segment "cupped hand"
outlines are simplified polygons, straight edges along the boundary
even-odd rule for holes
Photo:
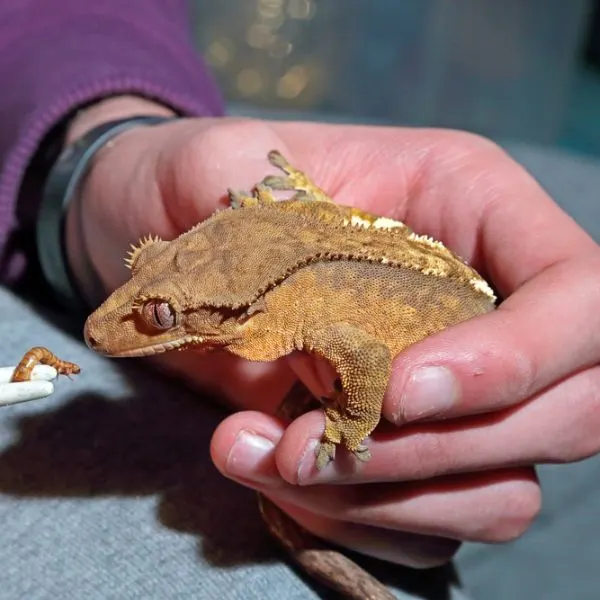
[[[223,119],[185,119],[175,122],[125,132],[99,155],[71,221],[81,223],[80,245],[70,242],[71,259],[84,287],[86,277],[76,257],[85,254],[107,293],[128,277],[122,261],[129,244],[150,233],[170,240],[226,204],[226,188],[248,189],[272,171],[265,154],[275,147],[338,201],[407,222],[414,230],[440,239],[489,279],[503,300],[496,311],[441,332],[411,347],[396,359],[384,407],[384,421],[368,442],[373,459],[352,469],[339,459],[318,473],[314,468],[314,447],[324,428],[321,413],[313,411],[286,425],[272,413],[297,376],[315,388],[314,365],[301,356],[267,365],[247,364],[226,354],[203,356],[190,351],[161,356],[161,365],[198,386],[216,388],[238,411],[218,426],[211,447],[213,460],[224,475],[263,492],[313,533],[359,551],[400,563],[424,567],[447,560],[463,540],[494,542],[510,540],[522,534],[535,518],[542,500],[533,465],[540,463],[577,461],[600,451],[600,318],[596,309],[600,299],[600,252],[591,238],[550,199],[532,177],[494,144],[477,136],[450,131]]]

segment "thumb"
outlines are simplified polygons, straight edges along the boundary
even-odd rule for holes
[[[180,234],[210,216],[215,210],[229,205],[227,194],[228,188],[248,192],[267,175],[277,173],[267,160],[267,153],[275,148],[286,154],[288,149],[279,135],[265,122],[234,118],[202,119],[190,119],[174,125],[171,139],[162,148],[157,165],[157,179],[168,221],[172,228],[171,236]]]

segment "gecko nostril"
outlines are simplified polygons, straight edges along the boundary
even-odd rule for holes
[[[92,349],[98,346],[99,344],[98,340],[91,334],[89,324],[87,320],[84,326],[83,336],[85,341],[88,346]]]

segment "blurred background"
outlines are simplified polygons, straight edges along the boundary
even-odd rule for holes
[[[552,145],[600,157],[600,0],[195,0],[193,4],[196,43],[214,71],[229,103],[231,113],[274,118],[293,118],[334,121],[455,127],[481,133],[502,142],[512,140]]]

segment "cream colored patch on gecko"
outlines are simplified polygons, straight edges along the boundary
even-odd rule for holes
[[[484,294],[493,301],[495,302],[497,298],[492,289],[487,282],[482,279],[474,278],[469,281],[469,283],[475,290]]]
[[[404,228],[407,226],[403,222],[397,221],[390,218],[384,217],[378,217],[373,223],[373,227],[377,229],[387,229],[400,228]]]
[[[366,229],[370,227],[372,223],[368,220],[361,217],[357,215],[352,215],[351,220],[352,221],[350,221],[353,226],[357,226],[362,227]]]
[[[411,233],[408,237],[409,240],[418,242],[431,247],[439,249],[444,249],[445,247],[443,243],[437,240],[436,240],[429,236],[425,235],[420,235],[415,233]]]
[[[363,228],[364,229],[368,229],[372,227],[379,230],[384,229],[404,228],[407,226],[403,223],[386,217],[379,217],[374,220],[367,219],[355,214],[351,216],[350,220],[344,219],[343,223],[345,226],[350,225]]]

